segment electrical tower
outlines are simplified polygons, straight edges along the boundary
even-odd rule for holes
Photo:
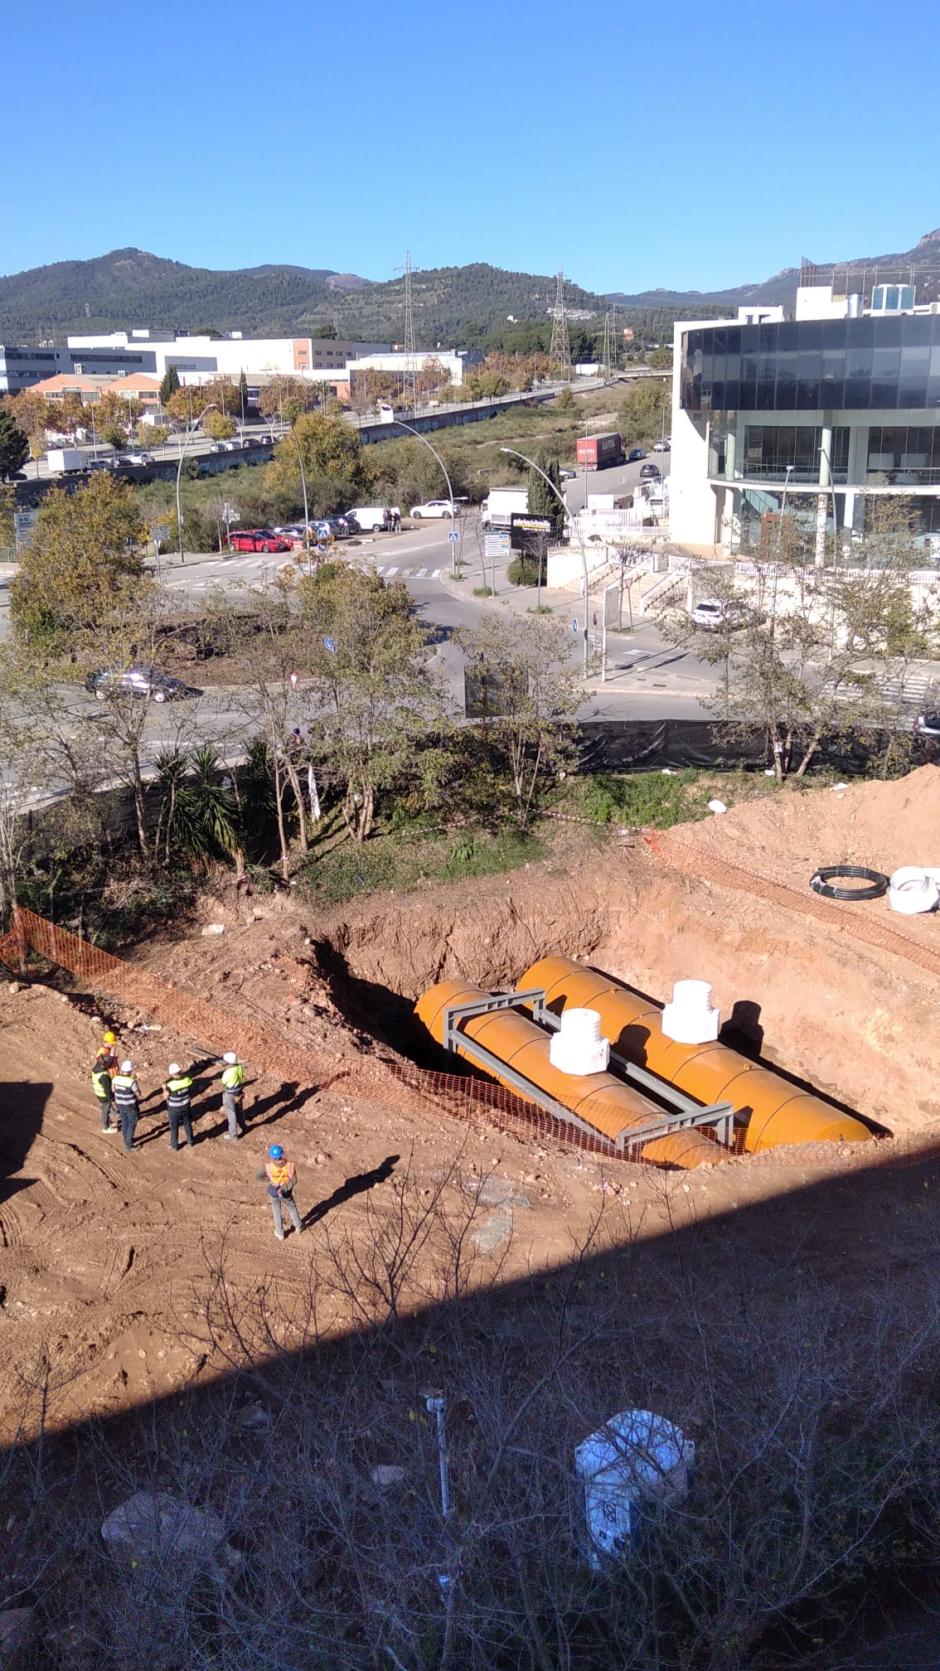
[[[613,367],[613,315],[608,311],[604,317],[602,357],[601,369],[603,380],[608,383],[611,379]]]
[[[404,367],[403,392],[406,398],[406,404],[410,404],[412,415],[417,414],[417,360],[414,323],[412,283],[412,260],[410,249],[406,254],[404,270],[404,350],[405,358]]]
[[[556,368],[559,379],[570,380],[571,368],[570,342],[565,301],[565,279],[563,270],[558,270],[556,285],[556,299],[553,311],[553,323],[549,358]]]

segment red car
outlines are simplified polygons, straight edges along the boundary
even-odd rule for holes
[[[237,551],[266,552],[285,552],[292,548],[287,540],[269,530],[261,529],[259,530],[245,530],[229,533],[229,548]]]

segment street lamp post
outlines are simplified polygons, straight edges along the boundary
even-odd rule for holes
[[[421,432],[399,419],[394,419],[395,426],[406,430],[423,444],[432,455],[443,473],[447,488],[448,497],[450,502],[451,525],[451,532],[458,532],[456,525],[456,507],[449,474],[441,456]],[[452,542],[454,551],[453,564],[453,570],[456,575],[457,548],[459,541]]]
[[[589,587],[586,554],[580,525],[575,522],[575,530],[577,534],[582,562],[583,582],[582,674],[586,680],[588,670],[589,642],[588,631]],[[545,471],[531,459],[517,451],[507,447],[499,447],[502,453],[516,457],[541,476],[560,504],[569,522],[574,520],[564,499],[558,488]]]
[[[186,450],[192,438],[194,427],[198,428],[208,411],[214,409],[218,410],[217,403],[213,402],[208,404],[196,420],[195,426],[191,426],[185,442],[181,445],[176,480],[176,503],[180,564],[185,562],[184,547],[183,522],[181,500],[181,471]]]

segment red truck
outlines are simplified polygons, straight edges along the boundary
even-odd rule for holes
[[[609,432],[599,435],[579,438],[577,442],[577,463],[579,467],[595,470],[620,465],[626,462],[622,435],[618,432]]]

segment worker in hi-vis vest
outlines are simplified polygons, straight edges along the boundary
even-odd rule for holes
[[[117,1112],[120,1118],[121,1128],[125,1150],[131,1153],[134,1149],[134,1136],[139,1116],[140,1088],[136,1078],[132,1061],[126,1060],[121,1063],[119,1073],[112,1077],[112,1093]]]
[[[268,1153],[269,1157],[264,1173],[258,1176],[267,1177],[268,1185],[267,1193],[270,1201],[276,1237],[280,1240],[284,1240],[284,1210],[286,1210],[294,1230],[300,1234],[303,1227],[293,1195],[296,1179],[296,1168],[293,1162],[286,1159],[282,1145],[274,1144],[269,1147]]]
[[[226,1052],[222,1058],[225,1065],[221,1077],[223,1092],[223,1107],[227,1116],[228,1128],[224,1135],[229,1140],[236,1140],[244,1126],[243,1115],[243,1090],[245,1082],[245,1069],[234,1052]]]
[[[92,1087],[99,1106],[102,1132],[109,1133],[118,1129],[117,1124],[111,1123],[112,1099],[112,1077],[114,1066],[107,1048],[102,1045],[97,1054],[91,1072]]]
[[[174,1062],[169,1065],[165,1088],[167,1095],[167,1102],[170,1148],[175,1151],[179,1149],[179,1130],[181,1123],[185,1134],[187,1146],[193,1147],[193,1135],[191,1109],[193,1081],[190,1075],[182,1070],[180,1064]]]

